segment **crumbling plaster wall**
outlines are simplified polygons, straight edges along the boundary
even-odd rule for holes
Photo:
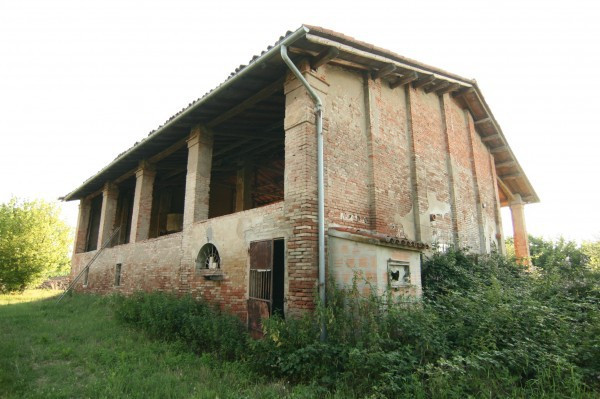
[[[389,291],[392,296],[421,296],[422,292],[420,261],[420,252],[366,242],[369,240],[359,240],[348,237],[335,237],[329,236],[329,272],[334,278],[337,285],[348,287],[355,286],[362,295],[367,295],[374,293],[381,295]],[[410,284],[395,290],[390,290],[388,278],[388,260],[408,262],[410,271]]]

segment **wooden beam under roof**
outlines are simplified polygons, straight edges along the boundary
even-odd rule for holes
[[[482,142],[486,143],[487,142],[493,141],[498,139],[501,137],[496,133],[492,134],[488,136],[485,136],[481,137]]]
[[[504,145],[490,149],[490,152],[493,154],[507,151],[508,149],[508,147]]]
[[[462,86],[458,83],[453,83],[448,86],[437,90],[436,89],[436,94],[441,95],[458,90]]]
[[[311,69],[316,70],[321,66],[326,64],[330,61],[338,57],[339,55],[339,49],[332,47],[328,47],[320,53],[312,58],[310,62]]]
[[[507,160],[509,161],[505,161],[497,163],[495,165],[496,168],[507,167],[514,166],[516,165],[516,161],[512,160]]]
[[[450,82],[443,80],[441,80],[437,82],[426,88],[425,91],[426,93],[435,92],[433,91],[437,92],[440,89],[442,89],[450,85]]]
[[[510,201],[514,200],[514,195],[508,186],[499,178],[497,178],[497,180],[498,184],[503,192],[508,199]]]
[[[284,78],[280,78],[266,87],[227,111],[223,113],[216,118],[207,123],[207,127],[214,127],[220,124],[246,110],[261,101],[267,98],[279,90],[283,89]]]
[[[522,176],[522,174],[518,172],[519,173],[515,173],[499,176],[499,178],[501,178],[503,180],[513,180],[518,178]]]
[[[418,79],[418,74],[415,72],[410,72],[405,75],[399,78],[395,81],[389,84],[389,88],[393,89],[397,87],[403,86],[412,82]]]
[[[436,79],[434,74],[430,74],[422,77],[412,83],[413,87],[413,88],[417,89],[431,83]]]
[[[475,126],[480,126],[484,124],[491,123],[492,121],[493,120],[489,117],[488,117],[481,119],[474,122]]]
[[[384,77],[388,76],[395,72],[397,69],[396,65],[392,64],[388,64],[372,74],[372,76],[374,80],[383,78]]]

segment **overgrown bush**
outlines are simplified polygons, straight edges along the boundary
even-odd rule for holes
[[[391,297],[362,297],[355,288],[343,289],[329,286],[327,304],[301,320],[287,321],[272,319],[265,322],[265,339],[252,343],[252,364],[259,370],[297,382],[318,384],[333,389],[343,387],[358,395],[373,395],[381,397],[540,397],[592,397],[600,378],[599,312],[598,275],[582,269],[580,273],[554,268],[532,275],[519,266],[498,255],[480,256],[450,249],[447,253],[437,253],[423,263],[424,297],[422,303],[394,302]],[[321,323],[327,326],[328,338],[326,342],[319,341]]]
[[[129,297],[116,296],[114,300],[115,304],[115,312],[118,319],[134,326],[144,331],[151,337],[167,341],[179,340],[185,343],[196,353],[211,352],[224,359],[238,359],[246,352],[248,339],[245,328],[238,317],[229,314],[203,301],[194,300],[191,296],[178,297],[172,294],[159,292],[147,293],[139,292]]]
[[[498,255],[478,256],[455,250],[436,254],[424,262],[422,276],[424,295],[420,301],[385,296],[362,296],[356,286],[342,289],[329,284],[327,305],[319,304],[316,311],[298,319],[273,318],[264,321],[264,339],[250,340],[238,320],[189,297],[181,299],[165,294],[138,294],[129,299],[119,298],[117,313],[121,319],[134,324],[160,339],[181,339],[197,351],[212,351],[225,358],[244,360],[255,372],[297,383],[311,384],[317,393],[336,390],[344,396],[383,398],[410,397],[422,398],[507,397],[596,397],[600,389],[600,274],[583,265],[575,269],[547,267],[532,273]],[[323,325],[328,333],[325,341],[319,340]]]

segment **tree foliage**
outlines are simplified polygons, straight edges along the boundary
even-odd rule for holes
[[[70,227],[60,218],[60,209],[54,204],[42,200],[28,201],[14,198],[6,203],[0,205],[0,292],[6,292],[21,291],[29,287],[35,286],[48,277],[64,273],[68,270],[69,262],[69,249],[72,240]]]

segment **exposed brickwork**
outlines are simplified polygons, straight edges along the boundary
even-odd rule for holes
[[[284,124],[286,161],[284,179],[285,215],[289,222],[291,232],[286,251],[287,271],[287,305],[292,314],[314,308],[315,291],[318,274],[317,264],[318,260],[317,199],[317,158],[314,105],[305,88],[290,74],[285,84],[286,104],[286,111]],[[310,73],[304,75],[310,83],[321,88],[319,95],[326,99],[326,86]]]
[[[407,92],[410,99],[412,132],[414,146],[417,192],[419,206],[422,241],[445,245],[453,243],[453,233],[450,194],[449,177],[446,158],[447,154],[445,135],[438,96],[433,93],[427,94],[422,90],[409,88]]]
[[[475,190],[476,183],[473,175],[472,152],[470,136],[462,109],[446,94],[442,100],[450,159],[452,170],[452,178],[455,207],[455,211],[457,242],[460,248],[469,247],[476,251],[480,251],[479,227],[480,223],[477,210],[478,202]]]
[[[502,244],[498,194],[493,158],[475,130],[473,118],[448,94],[443,96],[410,87],[391,89],[387,83],[368,74],[328,65],[312,72],[304,61],[300,66],[305,76],[324,101],[326,229],[331,226],[353,227],[432,244],[458,244],[476,251],[489,251]],[[172,291],[182,294],[189,293],[216,303],[246,319],[249,276],[249,246],[252,241],[285,238],[285,280],[286,314],[297,314],[313,308],[317,284],[317,158],[314,105],[305,88],[289,73],[284,84],[285,102],[285,144],[284,201],[266,206],[207,220],[213,136],[210,131],[197,126],[192,130],[189,140],[183,232],[147,240],[154,173],[149,165],[143,164],[137,174],[130,243],[106,249],[89,272],[88,291],[130,293],[140,289]],[[410,261],[413,285],[406,293],[418,295],[420,291],[419,252],[398,250],[371,243],[356,243],[337,236],[335,242],[328,237],[329,272],[342,282],[349,282],[357,271],[381,290],[387,285],[387,262],[389,258]],[[95,252],[83,253],[89,218],[89,201],[83,201],[79,218],[72,276],[82,269]],[[221,256],[221,270],[196,268],[197,254],[205,243],[215,244]],[[114,218],[112,202],[116,195],[107,184],[104,197],[110,200],[103,208],[102,231],[106,231]],[[115,266],[121,263],[121,285],[115,288]],[[214,274],[221,276],[218,280],[207,279]]]

